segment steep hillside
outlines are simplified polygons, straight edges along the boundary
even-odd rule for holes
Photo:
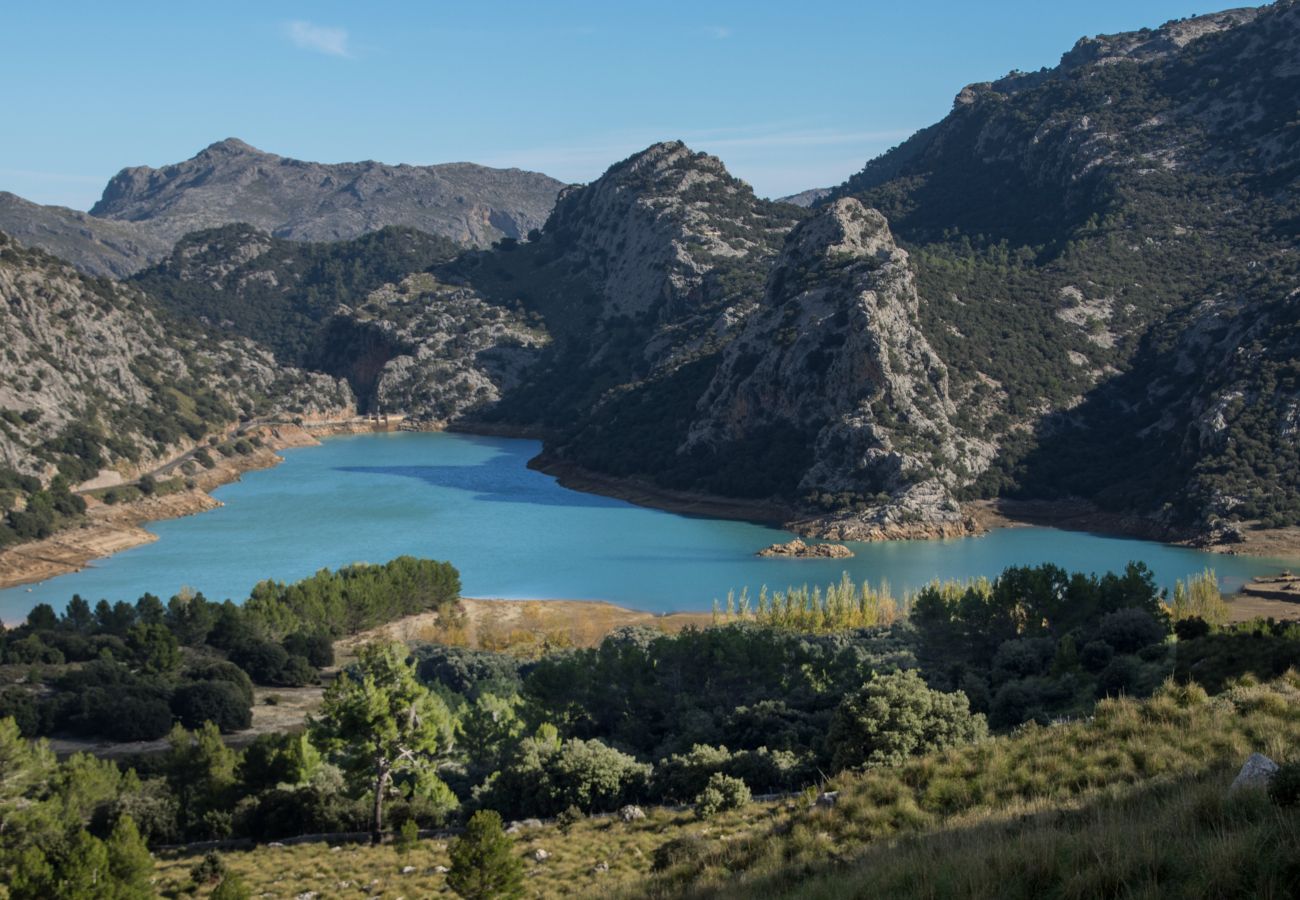
[[[498,402],[504,394],[520,386],[550,339],[538,318],[488,302],[469,285],[443,283],[429,273],[418,273],[373,291],[356,308],[339,307],[325,326],[307,360],[309,367],[346,378],[356,394],[359,412],[399,413],[427,425],[445,425]]]
[[[389,227],[353,240],[328,243],[301,242],[274,237],[251,226],[242,224],[196,232],[181,239],[164,262],[137,274],[132,281],[174,314],[202,321],[212,329],[257,340],[272,349],[284,364],[301,365],[314,347],[322,326],[340,304],[360,305],[372,290],[455,257],[460,249],[453,241],[407,228]]]
[[[97,218],[86,213],[62,207],[35,204],[11,193],[0,191],[0,229],[25,246],[42,249],[73,265],[85,273],[96,276],[125,277],[164,255],[170,243],[152,232],[147,226]]]
[[[360,412],[402,413],[416,420],[442,423],[497,401],[504,390],[515,388],[547,339],[544,329],[517,310],[490,304],[465,284],[440,282],[425,270],[454,258],[460,250],[452,241],[407,228],[389,227],[350,241],[315,243],[275,238],[248,225],[231,225],[185,236],[165,262],[138,274],[131,281],[170,312],[212,331],[253,339],[270,348],[282,365],[299,366],[348,380]]]
[[[987,465],[992,449],[960,436],[953,422],[957,411],[948,394],[948,370],[919,329],[917,294],[907,254],[896,246],[882,215],[849,198],[832,203],[794,230],[770,275],[764,307],[746,320],[700,402],[701,416],[693,422],[683,451],[706,447],[715,451],[754,433],[793,432],[811,449],[806,470],[798,474],[800,495],[839,514],[803,525],[813,533],[858,540],[932,533],[957,534],[969,529],[951,492],[971,482]],[[862,510],[858,515],[843,515],[846,509]]]
[[[0,237],[0,329],[4,350],[0,363],[0,467],[48,480],[58,473],[74,484],[93,477],[104,467],[132,472],[243,417],[263,415],[309,416],[350,407],[352,399],[347,387],[334,379],[279,365],[269,352],[243,339],[217,339],[161,316],[143,293],[107,279],[91,279],[39,251],[25,250],[5,235]]]
[[[123,169],[109,183],[90,215],[112,220],[150,223],[156,233],[172,241],[190,232],[234,222],[243,222],[288,239],[322,241],[352,238],[391,225],[412,227],[470,245],[485,246],[502,237],[522,237],[545,221],[563,184],[544,175],[515,169],[493,169],[464,162],[429,166],[387,165],[371,161],[335,164],[312,163],[269,154],[232,138],[211,145],[187,161],[154,169],[146,166]]]
[[[348,378],[362,408],[406,413],[418,419],[538,433],[547,439],[539,464],[574,478],[629,479],[644,487],[774,502],[807,532],[848,538],[962,533],[974,527],[959,503],[984,498],[1087,501],[1165,537],[1231,538],[1238,519],[1274,525],[1300,522],[1296,347],[1300,149],[1294,98],[1300,95],[1300,6],[1290,1],[1080,41],[1056,67],[963,88],[949,115],[880,158],[807,210],[758,198],[717,159],[666,141],[616,164],[592,184],[563,190],[540,232],[517,218],[493,247],[456,255],[450,245],[402,228],[335,245],[298,244],[242,226],[194,235],[138,281],[179,313],[270,344],[281,360]],[[289,162],[228,140],[175,167],[123,172],[95,213],[185,228],[236,209],[280,235],[298,238],[392,218],[429,170],[358,164],[356,189],[328,228],[298,173],[308,169],[333,191],[346,168]]]
[[[610,474],[644,476],[672,486],[697,487],[706,482],[732,479],[735,490],[767,494],[772,486],[756,482],[748,487],[707,460],[703,467],[676,452],[723,348],[761,299],[764,280],[788,230],[801,215],[799,208],[758,199],[747,184],[731,176],[717,158],[694,152],[679,142],[660,143],[615,165],[593,184],[565,191],[537,241],[461,258],[453,269],[498,303],[518,302],[542,317],[555,342],[529,382],[484,416],[488,421],[540,429],[548,434],[547,463],[555,465],[577,465]]]
[[[1300,521],[1300,486],[1286,462],[1295,413],[1292,345],[1280,337],[1295,318],[1294,272],[1300,144],[1293,99],[1300,93],[1300,6],[1284,3],[1169,23],[1159,29],[1081,40],[1057,68],[964,88],[949,116],[873,162],[836,192],[883,211],[916,267],[922,329],[952,375],[950,389],[966,435],[999,446],[996,462],[967,496],[1084,497],[1112,509],[1149,515],[1175,532],[1211,530],[1220,516]]]

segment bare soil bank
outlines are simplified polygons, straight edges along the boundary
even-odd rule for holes
[[[705,627],[713,623],[711,612],[688,612],[657,614],[622,607],[603,601],[579,600],[510,600],[461,598],[457,615],[442,617],[436,612],[416,614],[336,642],[336,652],[341,659],[353,656],[361,645],[374,640],[395,640],[406,644],[435,643],[509,652],[530,657],[552,648],[595,646],[615,629],[627,626],[643,626],[673,634],[688,626]]]
[[[1255,527],[1255,523],[1242,523],[1238,532],[1240,539],[1232,542],[1208,540],[1180,532],[1145,517],[1105,512],[1084,501],[1038,501],[988,500],[968,504],[967,509],[986,529],[1032,525],[1155,541],[1224,554],[1300,560],[1300,527],[1270,529]]]

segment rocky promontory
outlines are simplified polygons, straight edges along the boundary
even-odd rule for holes
[[[797,538],[789,542],[773,544],[759,551],[756,555],[760,557],[811,558],[830,558],[835,559],[850,558],[854,556],[852,550],[842,544],[828,543],[821,543],[809,544],[801,539]]]

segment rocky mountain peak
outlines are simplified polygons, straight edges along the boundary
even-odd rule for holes
[[[610,168],[605,175],[617,178],[620,173],[638,175],[662,176],[669,173],[697,170],[730,177],[723,162],[717,157],[701,152],[694,151],[679,139],[656,143]]]
[[[591,267],[590,279],[606,298],[605,311],[608,316],[648,314],[673,317],[699,309],[706,275],[722,261],[769,255],[777,239],[768,230],[783,233],[795,217],[784,213],[779,223],[768,222],[767,208],[777,206],[757,199],[748,184],[731,176],[718,158],[692,150],[680,141],[660,142],[610,167],[599,180],[563,193],[546,227],[547,235],[563,246],[570,257],[586,261]]]
[[[887,221],[879,211],[864,206],[855,198],[840,198],[822,208],[793,231],[788,239],[779,266],[812,260],[829,261],[842,260],[846,255],[861,259],[873,259],[882,263],[899,254],[905,259],[907,255],[896,246]]]
[[[273,155],[260,150],[237,138],[231,137],[211,144],[202,150],[198,156],[208,155],[213,156],[236,156],[251,155],[268,157]]]
[[[1106,64],[1122,61],[1146,62],[1166,57],[1181,50],[1194,41],[1249,23],[1260,14],[1262,8],[1248,7],[1232,9],[1210,14],[1169,21],[1158,28],[1115,34],[1081,38],[1072,49],[1063,55],[1060,66],[1061,72],[1068,72],[1085,65]]]
[[[191,232],[244,221],[277,237],[308,241],[346,240],[393,225],[412,227],[465,244],[486,246],[503,237],[520,238],[544,223],[563,184],[544,175],[515,169],[496,169],[464,163],[427,166],[389,165],[372,161],[332,164],[302,161],[259,150],[238,139],[230,138],[210,145],[188,160],[156,169],[145,166],[124,169],[112,178],[90,214],[100,219],[146,223],[152,232],[172,242]]]

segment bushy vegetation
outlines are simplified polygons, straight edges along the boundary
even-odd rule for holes
[[[0,548],[11,544],[48,537],[70,522],[77,520],[86,509],[85,500],[71,493],[68,479],[61,475],[54,478],[48,487],[43,488],[40,480],[0,466]]]
[[[381,566],[355,565],[332,571],[324,570],[312,577],[289,585],[268,581],[256,585],[242,610],[258,630],[270,636],[282,638],[298,633],[338,636],[354,633],[407,615],[434,610],[446,610],[459,598],[460,584],[458,571],[449,564],[403,556]]]
[[[132,774],[124,774],[113,765],[79,753],[60,763],[46,746],[24,741],[12,719],[0,718],[0,823],[0,882],[13,900],[78,900],[95,896],[139,900],[152,897],[153,862],[135,820],[123,809],[114,807],[117,801],[140,786]]]
[[[355,565],[333,572],[326,570],[294,584],[262,582],[243,605],[216,603],[191,592],[181,592],[166,603],[147,593],[135,603],[99,601],[94,607],[75,595],[61,616],[43,603],[32,610],[25,624],[0,634],[0,664],[30,668],[26,684],[0,688],[0,714],[13,716],[26,736],[61,734],[125,741],[160,739],[178,721],[190,729],[212,721],[224,732],[239,731],[249,726],[253,684],[289,687],[317,683],[320,669],[333,664],[332,639],[412,613],[452,608],[459,595],[459,575],[450,564],[401,556],[385,565]]]
[[[398,833],[402,855],[422,852],[417,830],[469,819],[474,837],[446,857],[469,892],[518,856],[500,818],[555,818],[567,835],[590,834],[585,817],[652,803],[679,804],[681,824],[707,821],[728,837],[721,846],[700,832],[664,832],[622,871],[655,872],[652,890],[669,894],[732,884],[723,870],[783,890],[789,865],[820,876],[831,847],[866,847],[883,838],[929,834],[956,817],[977,821],[1045,803],[1071,805],[1156,778],[1205,778],[1267,734],[1263,749],[1288,761],[1285,749],[1300,736],[1295,676],[1260,687],[1251,671],[1280,666],[1280,647],[1295,637],[1280,626],[1217,627],[1187,612],[1218,608],[1206,583],[1182,588],[1178,614],[1136,563],[1120,574],[1082,576],[1048,566],[1009,569],[992,582],[930,586],[909,601],[913,621],[872,628],[836,627],[823,614],[834,608],[856,623],[862,591],[837,585],[830,593],[856,602],[817,606],[818,618],[745,619],[669,635],[642,628],[621,628],[592,649],[559,651],[533,661],[462,649],[370,644],[333,684],[305,733],[262,736],[241,752],[223,745],[220,720],[246,712],[251,683],[239,660],[323,648],[301,630],[300,614],[332,623],[327,599],[364,584],[360,597],[383,596],[381,570],[344,578],[326,572],[297,586],[266,587],[264,609],[147,602],[141,608],[73,604],[61,619],[46,609],[33,614],[37,635],[81,622],[124,631],[134,666],[99,659],[64,675],[85,716],[117,696],[160,697],[175,708],[156,727],[171,727],[165,752],[135,760],[84,827],[130,815],[145,843],[241,836],[263,841],[311,832],[370,831],[373,841]],[[391,580],[446,611],[443,577],[399,559]],[[197,636],[252,636],[227,659],[190,659]],[[1213,700],[1195,683],[1183,683],[1182,651],[1193,667],[1211,660],[1225,692]],[[1045,698],[1065,697],[1060,685],[1070,685],[1069,711],[1092,718],[1043,728]],[[996,738],[965,695],[985,680],[998,687],[990,717]],[[1204,650],[1234,639],[1250,640],[1259,651],[1247,667],[1236,655]],[[746,817],[757,793],[784,796],[781,814]],[[200,873],[209,885],[250,876],[244,870]],[[187,672],[187,683],[159,692],[165,672]],[[620,816],[630,840],[643,812]],[[1286,776],[1278,783],[1278,804],[1290,803]],[[275,644],[274,622],[295,630]],[[1186,637],[1170,638],[1174,618]]]
[[[1166,642],[1170,629],[1169,615],[1148,568],[1135,562],[1121,574],[1108,573],[1100,577],[1068,572],[1053,565],[1009,569],[992,582],[932,585],[919,592],[911,604],[910,620],[918,634],[918,658],[931,686],[965,691],[974,710],[987,713],[994,728],[1006,728],[1030,719],[1044,723],[1056,717],[1086,714],[1098,697],[1147,694],[1172,671],[1172,653]]]
[[[454,842],[450,849],[451,866],[447,878],[448,887],[467,900],[484,900],[517,898],[523,895],[524,875],[522,862],[512,853],[512,843],[504,833],[500,816],[491,810],[482,810],[471,816],[464,835]]]
[[[859,896],[878,892],[905,897],[1230,896],[1289,896],[1300,817],[1295,808],[1276,805],[1263,790],[1230,795],[1227,787],[1245,755],[1257,749],[1283,760],[1300,736],[1297,683],[1293,677],[1270,685],[1240,686],[1217,698],[1171,683],[1147,701],[1105,700],[1093,720],[1048,728],[1030,726],[980,744],[930,753],[902,765],[840,776],[823,785],[837,802],[813,806],[813,794],[752,803],[702,820],[693,811],[646,807],[646,819],[585,818],[517,830],[508,845],[510,855],[524,867],[529,892],[548,897],[598,893],[621,897]],[[324,895],[343,882],[404,896],[435,896],[447,889],[448,843],[439,836],[403,854],[397,845],[287,846],[227,854],[224,865],[257,892],[317,891]],[[203,851],[163,856],[158,875],[163,893],[184,889]]]
[[[1150,700],[1110,699],[1098,704],[1094,720],[1049,728],[1029,726],[1008,736],[915,758],[897,766],[837,776],[830,785],[839,792],[833,806],[804,807],[772,824],[759,824],[745,840],[713,841],[657,873],[647,892],[654,896],[846,896],[865,888],[906,896],[1038,897],[1065,896],[1071,887],[1093,897],[1128,892],[1149,896],[1284,895],[1294,876],[1295,857],[1286,850],[1300,829],[1300,818],[1269,803],[1262,791],[1230,798],[1226,788],[1240,763],[1256,748],[1293,748],[1300,737],[1300,679],[1293,675],[1267,685],[1239,686],[1212,700],[1202,689],[1167,683]]]
[[[845,697],[836,709],[827,738],[833,770],[840,771],[900,764],[913,756],[974,742],[985,737],[988,731],[982,715],[969,713],[967,696],[959,692],[943,693],[929,688],[915,670],[876,676],[861,688]]]

